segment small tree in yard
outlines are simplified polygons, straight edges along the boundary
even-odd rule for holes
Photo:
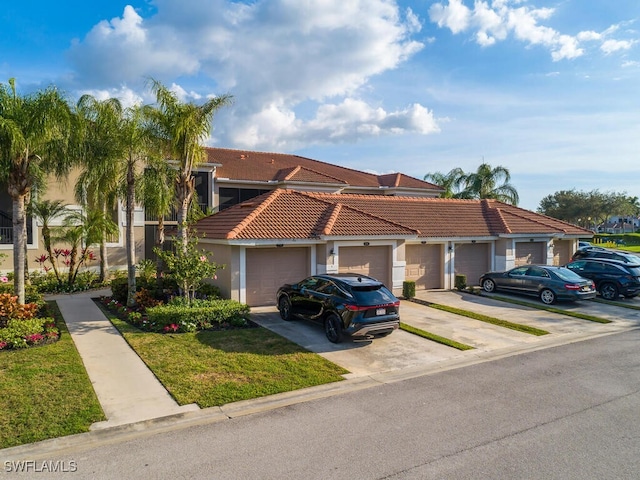
[[[157,248],[154,249],[155,253],[159,256],[167,267],[169,276],[177,282],[181,294],[189,303],[194,298],[196,290],[200,287],[204,279],[209,278],[216,278],[216,271],[224,266],[219,265],[210,259],[211,253],[204,250],[198,250],[197,245],[198,242],[197,237],[190,237],[184,250],[178,247],[175,251],[163,251]]]

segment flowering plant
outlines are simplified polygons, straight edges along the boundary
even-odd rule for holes
[[[166,325],[165,325],[163,329],[164,333],[168,333],[172,332],[174,333],[178,331],[179,330],[179,326],[177,324],[173,323],[172,324]]]
[[[169,276],[176,281],[181,291],[183,297],[189,300],[193,300],[197,288],[201,285],[203,280],[207,278],[216,278],[216,271],[224,266],[216,264],[210,257],[211,253],[204,250],[198,250],[197,245],[198,241],[196,237],[191,237],[183,251],[179,246],[175,252],[169,251],[164,251],[157,248],[153,251],[163,260],[169,271]]]

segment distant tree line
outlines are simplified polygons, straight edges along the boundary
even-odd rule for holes
[[[640,213],[640,203],[638,197],[629,196],[624,192],[602,192],[594,190],[588,192],[572,190],[563,190],[547,196],[542,199],[536,212],[588,228],[605,222],[613,216],[630,217],[637,217]]]

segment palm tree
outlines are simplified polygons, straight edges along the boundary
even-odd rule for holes
[[[66,264],[69,270],[67,282],[70,287],[73,286],[76,280],[79,268],[91,257],[90,247],[100,242],[104,231],[110,228],[104,224],[109,222],[114,223],[109,219],[105,219],[103,213],[98,210],[90,210],[84,211],[76,210],[68,213],[63,222],[63,226],[57,231],[56,240],[68,243],[71,247],[69,253],[66,257]]]
[[[102,220],[100,224],[106,228],[101,233],[100,246],[100,281],[106,281],[109,267],[106,244],[109,235],[114,235],[118,233],[116,225],[109,218],[109,214],[117,204],[118,187],[123,176],[118,162],[124,155],[122,144],[119,137],[119,130],[122,123],[123,111],[120,101],[114,97],[100,102],[90,95],[85,95],[80,98],[76,106],[79,122],[78,129],[82,131],[82,137],[80,153],[83,167],[75,185],[75,195],[80,204],[88,208],[102,211]]]
[[[443,198],[457,198],[460,193],[460,187],[463,181],[465,175],[463,170],[460,167],[451,169],[446,175],[440,172],[428,173],[424,176],[424,180],[429,181],[443,188],[444,192],[440,196]]]
[[[139,196],[142,200],[146,213],[152,217],[157,218],[158,223],[156,231],[156,238],[155,247],[162,250],[165,239],[164,226],[164,217],[170,213],[175,203],[175,193],[174,182],[176,175],[175,169],[165,161],[158,161],[150,162],[143,174],[142,184],[141,182],[142,191]],[[157,262],[157,271],[162,271],[162,259],[158,255]]]
[[[187,247],[187,216],[194,193],[194,178],[192,174],[194,168],[205,159],[205,151],[201,144],[211,133],[214,113],[221,107],[230,104],[232,98],[229,94],[213,98],[201,105],[181,102],[176,94],[156,80],[151,80],[151,88],[156,96],[158,107],[152,111],[153,121],[157,130],[157,135],[165,140],[170,158],[178,163],[175,180],[176,196],[177,203],[178,237],[184,251]]]
[[[126,235],[128,282],[128,291],[127,306],[135,306],[136,280],[135,236],[134,225],[134,210],[137,198],[136,191],[140,191],[137,185],[147,163],[153,159],[160,158],[162,154],[155,131],[148,122],[152,109],[147,107],[134,106],[125,110],[121,129],[124,152],[122,163],[124,175],[123,180],[126,216]]]
[[[52,87],[39,91],[34,94],[22,96],[18,95],[15,86],[15,79],[11,78],[7,84],[0,84],[0,177],[7,182],[9,195],[13,204],[13,223],[14,289],[20,303],[25,302],[25,253],[27,233],[26,224],[26,203],[35,185],[50,173],[62,177],[68,173],[72,163],[71,157],[67,155],[71,132],[70,128],[72,115],[68,104],[59,92]]]
[[[66,210],[67,205],[59,200],[48,200],[31,201],[31,211],[35,218],[39,220],[42,228],[41,232],[43,239],[45,250],[46,250],[53,268],[54,273],[59,284],[61,284],[61,279],[57,264],[52,247],[51,223],[56,218],[60,218]]]
[[[510,178],[509,170],[502,166],[498,166],[493,168],[487,163],[482,163],[478,168],[476,172],[465,175],[463,181],[465,187],[462,194],[466,198],[493,199],[506,203],[517,205],[519,201],[519,197],[516,188],[509,184]]]

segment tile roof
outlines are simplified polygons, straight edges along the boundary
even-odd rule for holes
[[[571,235],[588,235],[592,232],[571,224],[493,200],[462,200],[435,198],[371,195],[309,193],[278,189],[227,209],[199,221],[195,228],[208,238],[223,239],[316,239],[322,236],[416,236],[424,238],[491,237],[502,235],[566,234]]]
[[[204,234],[206,238],[225,239],[314,239],[323,236],[349,236],[353,235],[376,236],[414,236],[420,233],[416,230],[339,203],[328,201],[290,190],[277,189],[273,191],[229,208],[199,221],[195,227],[199,234]]]
[[[216,177],[230,180],[258,182],[293,181],[341,184],[357,187],[377,188],[384,187],[392,187],[418,189],[430,191],[436,194],[443,189],[434,184],[398,173],[378,176],[370,173],[355,170],[295,155],[278,153],[258,152],[218,148],[206,148],[208,163],[217,164]]]

